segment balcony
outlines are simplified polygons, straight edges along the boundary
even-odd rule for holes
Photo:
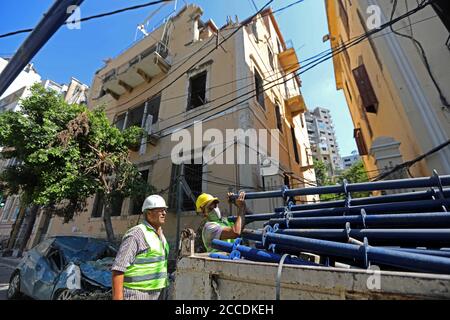
[[[278,56],[279,61],[281,66],[285,73],[290,73],[300,68],[300,64],[294,48],[289,48],[284,51],[279,53]]]
[[[166,74],[170,69],[169,52],[166,46],[160,42],[158,42],[135,57],[128,62],[112,70],[105,75],[103,79],[103,87],[106,92],[111,94],[115,99],[119,99],[121,95],[132,92],[132,90],[145,82],[150,83],[152,79],[162,73]]]
[[[285,99],[285,104],[287,109],[295,116],[299,114],[307,112],[307,108],[303,97],[301,93],[297,90],[292,89],[287,92],[287,95]]]

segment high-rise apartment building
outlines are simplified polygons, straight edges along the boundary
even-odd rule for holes
[[[311,112],[306,112],[305,116],[309,139],[310,140],[312,157],[317,161],[321,161],[325,163],[329,169],[329,175],[332,176],[336,175],[341,169],[341,158],[339,153],[339,149],[334,126],[330,111],[329,109],[318,107]]]

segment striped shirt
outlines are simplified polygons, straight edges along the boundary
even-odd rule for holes
[[[137,226],[135,226],[128,231],[122,240],[121,244],[112,267],[112,271],[125,272],[128,267],[133,264],[137,255],[147,251],[150,247],[145,239],[143,231]],[[146,291],[124,288],[124,300],[158,300],[161,290]],[[166,240],[162,232],[160,238],[164,246],[166,244]],[[144,220],[144,224],[156,232],[154,228],[146,221]]]

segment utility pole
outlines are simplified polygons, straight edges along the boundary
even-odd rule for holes
[[[176,250],[177,256],[177,260],[180,248],[180,243],[181,221],[182,206],[183,202],[185,193],[191,200],[195,207],[196,199],[184,176],[184,164],[181,165],[180,173],[177,184],[177,214],[176,212],[177,218],[176,241],[176,246],[177,246]]]
[[[181,179],[183,177],[184,173],[184,164],[180,164],[180,174],[178,178],[177,185],[177,201],[176,222],[176,259],[178,259],[178,255],[180,238],[180,222],[182,209],[183,199],[183,191]]]
[[[8,64],[0,75],[0,96],[3,94],[24,68],[54,34],[66,21],[72,14],[68,9],[72,6],[78,6],[85,0],[57,0],[45,15],[20,47],[11,59]]]

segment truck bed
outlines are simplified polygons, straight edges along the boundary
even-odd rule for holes
[[[425,299],[450,299],[450,276],[430,274],[352,269],[284,265],[282,271],[280,300],[350,300],[373,299],[402,300]],[[207,254],[196,254],[191,256],[185,256],[178,262],[175,277],[174,299],[191,300],[233,300],[237,299],[256,300],[273,300],[276,296],[276,283],[278,264],[264,263],[242,260],[234,261],[220,260],[209,258]]]

